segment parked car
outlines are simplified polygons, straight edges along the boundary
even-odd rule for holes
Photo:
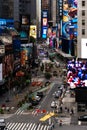
[[[79,116],[78,121],[87,121],[87,115],[81,115],[83,116]]]
[[[57,106],[56,102],[54,101],[52,101],[51,104],[51,108],[56,108]]]
[[[31,106],[35,106],[39,104],[39,102],[37,100],[33,99],[30,97],[29,98],[29,102],[33,105]]]
[[[43,92],[37,92],[37,96],[38,96],[42,98],[43,98],[44,95]]]
[[[35,100],[40,101],[41,99],[41,97],[39,96],[35,96]]]

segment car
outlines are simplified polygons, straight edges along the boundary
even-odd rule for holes
[[[57,98],[59,98],[61,95],[61,91],[58,91],[54,93],[54,97]]]
[[[30,97],[29,98],[29,102],[33,105],[31,106],[35,106],[39,104],[39,102],[37,100],[33,99]]]
[[[0,130],[4,130],[6,127],[5,119],[4,118],[0,118]]]
[[[54,101],[52,101],[51,104],[51,108],[56,108],[57,106],[56,102]]]
[[[43,92],[37,92],[37,96],[38,96],[42,98],[43,98],[44,95]]]
[[[87,115],[83,115],[78,117],[78,121],[87,121]]]
[[[39,96],[35,96],[35,100],[39,102],[41,99],[41,97]]]

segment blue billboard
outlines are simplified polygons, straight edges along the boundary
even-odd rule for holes
[[[10,27],[14,27],[14,20],[12,19],[4,19],[0,18],[0,26]]]
[[[77,19],[78,21],[77,16],[77,0],[65,0],[63,3],[63,13],[62,28],[62,37],[69,40],[70,39],[76,38],[78,34],[77,33]]]

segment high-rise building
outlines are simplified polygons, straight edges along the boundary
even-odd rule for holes
[[[80,58],[86,58],[87,60],[87,0],[78,0],[78,30],[77,45],[77,57]]]
[[[49,14],[48,19],[49,17],[48,21],[49,19],[48,23],[53,26],[56,26],[56,8],[57,10],[56,5],[57,1],[55,0],[49,0],[49,7],[48,5]]]
[[[20,21],[20,15],[30,15],[31,20],[32,19],[36,19],[36,0],[14,0],[14,20],[16,21]]]
[[[13,18],[13,0],[0,0],[0,18]]]
[[[41,0],[42,11],[43,10],[44,10],[48,9],[49,5],[49,0]]]

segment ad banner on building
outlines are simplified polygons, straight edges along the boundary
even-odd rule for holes
[[[36,39],[37,37],[37,29],[36,25],[30,25],[30,36],[31,36]]]
[[[41,33],[42,31],[41,36],[44,40],[45,39],[47,38],[47,34],[48,24],[48,11],[46,10],[42,10],[41,21],[42,28],[41,29]]]

